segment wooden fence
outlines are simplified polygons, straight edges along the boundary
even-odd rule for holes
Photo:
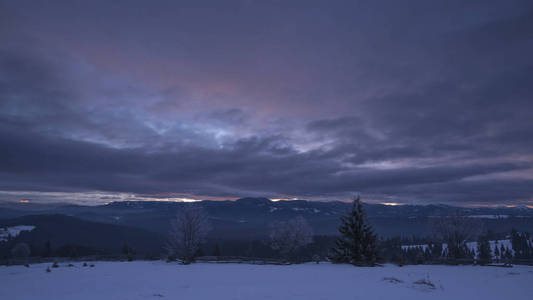
[[[231,256],[203,256],[201,257],[197,257],[196,260],[197,262],[212,263],[243,263],[247,264],[266,265],[288,265],[291,263],[284,260],[272,258],[255,258],[251,257]]]
[[[122,255],[94,255],[92,256],[87,256],[74,258],[64,257],[29,257],[26,259],[20,258],[0,259],[0,265],[22,265],[27,264],[50,263],[57,262],[57,263],[80,262],[103,261],[127,261],[129,257]],[[265,265],[289,265],[292,263],[285,260],[273,258],[260,258],[236,256],[202,256],[196,258],[195,262],[210,263],[222,263]],[[441,259],[439,260],[427,261],[423,264],[436,265],[475,265],[476,261],[473,259],[458,259],[454,260],[446,259]],[[495,262],[488,265],[495,266],[510,266],[511,264],[520,265],[526,265],[533,266],[533,259],[514,259],[509,261]],[[139,256],[130,257],[134,260],[148,260],[139,255]],[[158,260],[161,258],[155,258],[151,260]]]

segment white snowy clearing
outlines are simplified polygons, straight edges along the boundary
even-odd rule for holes
[[[399,267],[388,264],[384,267],[366,268],[324,263],[283,266],[235,264],[215,264],[201,263],[184,266],[173,263],[140,261],[136,262],[95,262],[95,267],[82,267],[80,263],[74,263],[75,267],[68,267],[64,264],[48,273],[44,270],[51,264],[32,265],[28,268],[21,266],[0,266],[0,299],[70,299],[84,300],[89,299],[232,299],[410,299],[484,299],[533,299],[533,267],[517,266],[510,268],[471,266],[411,266]],[[423,279],[435,285],[420,284]]]
[[[10,227],[0,228],[0,242],[4,241],[8,241],[7,240],[9,236],[14,237],[18,236],[22,231],[32,231],[36,227],[32,225],[17,225],[19,226],[14,226]]]

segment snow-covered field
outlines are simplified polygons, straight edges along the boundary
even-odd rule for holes
[[[0,266],[0,299],[70,299],[100,299],[285,299],[438,299],[533,299],[533,267],[519,266],[512,268],[469,266],[413,266],[397,267],[389,264],[384,267],[364,268],[347,265],[333,265],[325,263],[284,266],[233,264],[194,264],[185,266],[172,263],[139,261],[135,262],[96,262],[94,267],[82,267],[80,263],[74,263],[75,267],[68,267],[64,264],[48,273],[44,270],[51,264],[32,265],[28,268],[21,266]],[[431,281],[435,287],[414,283],[421,280]]]

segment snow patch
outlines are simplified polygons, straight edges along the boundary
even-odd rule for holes
[[[18,236],[22,231],[31,231],[35,229],[36,227],[32,225],[17,225],[19,226],[15,226],[0,228],[0,242],[2,242],[7,241],[7,240],[9,236],[14,237]]]

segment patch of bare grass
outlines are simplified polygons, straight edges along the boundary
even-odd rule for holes
[[[385,277],[384,276],[383,281],[386,281],[390,283],[394,283],[398,284],[399,283],[403,283],[403,280],[393,277]]]
[[[427,287],[431,289],[436,289],[436,287],[434,283],[429,280],[429,278],[425,278],[427,279],[421,279],[414,282],[414,284]]]

